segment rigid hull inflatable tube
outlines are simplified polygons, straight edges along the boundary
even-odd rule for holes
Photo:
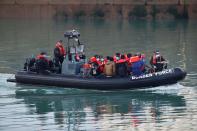
[[[124,78],[103,78],[97,79],[99,78],[83,78],[78,76],[64,75],[52,74],[46,75],[42,75],[30,72],[20,71],[16,73],[15,77],[16,83],[34,84],[40,85],[57,86],[65,88],[71,88],[88,89],[107,90],[124,89],[128,89],[145,88],[159,86],[163,85],[176,83],[181,80],[185,78],[186,74],[187,73],[179,68],[173,68],[175,69],[170,69],[159,72],[152,74],[146,74],[138,77]]]

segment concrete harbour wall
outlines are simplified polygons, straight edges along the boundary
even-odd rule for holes
[[[48,18],[54,18],[85,17],[98,17],[110,19],[127,19],[129,18],[134,19],[139,17],[145,19],[169,19],[182,18],[197,19],[197,0],[0,0],[0,18],[39,18],[43,19]]]

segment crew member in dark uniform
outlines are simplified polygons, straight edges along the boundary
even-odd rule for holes
[[[162,71],[162,70],[167,68],[167,62],[164,58],[160,53],[159,51],[155,51],[152,57],[151,58],[150,63],[153,68],[154,68],[155,72]]]

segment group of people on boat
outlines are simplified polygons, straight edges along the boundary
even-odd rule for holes
[[[136,53],[135,55],[130,54],[132,53],[124,54],[116,53],[113,57],[109,56],[108,56],[104,58],[102,56],[96,55],[92,56],[89,60],[89,62],[85,64],[83,68],[85,69],[86,74],[89,74],[93,76],[98,76],[102,74],[103,76],[103,74],[107,77],[111,77],[115,76],[126,77],[130,75],[139,76],[145,74],[143,73],[152,72],[156,72],[161,71],[165,68],[166,70],[167,66],[167,62],[160,53],[159,51],[155,51],[150,61],[151,67],[149,67],[146,63],[145,55],[140,53]]]
[[[145,73],[150,72],[157,72],[167,68],[167,62],[164,58],[160,53],[159,51],[154,51],[153,55],[150,60],[150,63],[151,67],[149,67],[146,63],[146,59],[144,54],[138,53],[137,53],[133,55],[131,53],[125,54],[116,53],[112,58],[112,56],[108,56],[104,57],[100,55],[95,55],[91,57],[86,62],[86,56],[83,54],[74,53],[74,54],[66,52],[66,50],[63,45],[62,40],[56,42],[54,50],[54,56],[53,60],[50,60],[45,52],[41,52],[36,58],[27,59],[25,64],[24,69],[27,70],[33,71],[39,73],[49,73],[49,72],[61,74],[62,69],[62,65],[66,56],[71,62],[73,58],[75,62],[80,62],[78,61],[83,60],[84,62],[80,68],[80,74],[81,72],[84,77],[92,77],[90,76],[98,77],[100,76],[113,77],[117,76],[122,77],[126,77],[130,75],[139,76]]]

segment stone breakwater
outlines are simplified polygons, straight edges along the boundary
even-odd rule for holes
[[[75,18],[86,17],[90,18],[93,17],[97,17],[107,19],[134,19],[138,18],[143,19],[177,19],[181,18],[192,19],[197,19],[197,0],[0,0],[0,18],[35,18],[42,19],[63,18],[61,19],[70,18]]]

